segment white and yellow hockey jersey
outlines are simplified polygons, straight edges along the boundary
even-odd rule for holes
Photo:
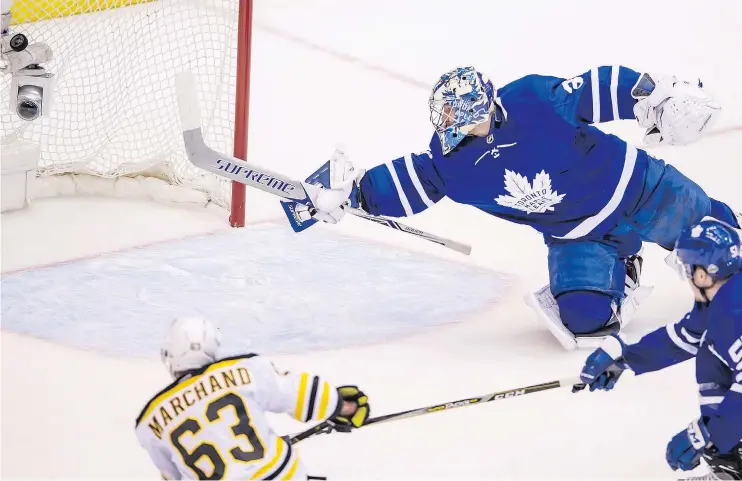
[[[291,445],[273,431],[265,416],[265,412],[286,413],[303,422],[322,421],[333,415],[338,404],[337,389],[319,377],[305,373],[279,373],[269,359],[251,354],[220,360],[174,382],[152,398],[146,405],[136,421],[136,432],[139,442],[146,449],[164,477],[175,479],[307,479],[304,469]]]

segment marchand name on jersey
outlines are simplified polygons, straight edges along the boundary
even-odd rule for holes
[[[187,408],[207,397],[230,388],[250,384],[251,380],[247,369],[240,367],[235,368],[223,368],[213,372],[199,375],[176,386],[177,391],[170,396],[167,396],[152,409],[153,415],[147,425],[158,439],[162,439],[163,430],[177,418]]]

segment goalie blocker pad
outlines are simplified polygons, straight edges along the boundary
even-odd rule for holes
[[[305,230],[318,222],[318,220],[311,217],[310,211],[306,205],[300,204],[294,201],[287,201],[281,200],[281,205],[294,232],[298,233]]]

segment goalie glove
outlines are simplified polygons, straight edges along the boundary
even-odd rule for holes
[[[632,90],[632,97],[638,100],[633,109],[634,113],[639,125],[647,129],[643,140],[652,146],[661,143],[672,145],[684,145],[695,141],[716,122],[721,112],[721,106],[708,94],[702,89],[703,85],[700,79],[685,81],[673,76],[662,77],[657,80],[644,72]]]
[[[358,183],[365,173],[365,169],[357,169],[342,151],[336,149],[331,159],[305,180],[308,184],[322,187],[311,199],[315,209],[312,213],[312,217],[327,223],[335,224],[340,221],[345,214],[345,207],[359,208],[360,196]]]
[[[334,415],[330,419],[336,426],[337,430],[346,432],[354,428],[358,428],[365,424],[370,415],[370,408],[366,394],[359,390],[357,386],[342,386],[337,388],[339,399],[338,407]]]
[[[365,173],[365,169],[358,169],[350,162],[342,151],[336,149],[331,159],[324,164],[304,181],[305,187],[312,204],[302,204],[295,201],[281,201],[282,206],[292,227],[295,232],[301,232],[319,221],[335,224],[343,218],[348,207],[362,209],[359,182]]]

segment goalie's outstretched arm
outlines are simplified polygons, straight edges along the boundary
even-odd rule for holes
[[[645,141],[652,143],[663,142],[680,145],[692,142],[709,130],[719,116],[722,107],[704,89],[700,79],[685,80],[672,76],[663,76],[636,71],[628,67],[616,65],[595,67],[571,79],[541,76],[531,76],[539,96],[550,104],[559,115],[573,125],[601,123],[624,119],[636,119],[639,125],[646,129]]]
[[[423,211],[437,202],[445,196],[445,186],[434,165],[432,151],[425,151],[420,153],[411,153],[388,162],[376,166],[368,170],[358,169],[343,155],[336,155],[307,179],[307,183],[321,188],[314,199],[314,205],[320,212],[316,216],[319,220],[334,223],[340,220],[345,212],[344,207],[347,206],[375,216],[408,217]]]
[[[360,181],[359,188],[363,209],[371,214],[398,217],[405,217],[414,215],[430,207],[444,197],[445,187],[433,165],[431,151],[427,151],[420,153],[412,153],[377,166],[369,170]]]
[[[360,194],[360,181],[364,177],[365,171],[357,169],[341,155],[326,163],[304,182],[300,182],[226,154],[220,153],[208,147],[203,139],[194,78],[188,71],[176,76],[176,87],[185,147],[190,162],[197,167],[237,182],[259,189],[288,200],[282,205],[294,230],[299,232],[320,220],[334,224],[348,211],[359,217],[424,239],[468,255],[471,251],[471,246],[425,232],[379,215],[385,212],[395,212],[395,202],[402,204],[406,188],[410,193],[408,178],[416,189],[421,186],[418,192],[426,205],[431,204],[443,197],[442,183],[435,173],[431,160],[416,154],[400,158],[388,164],[390,168],[388,176],[383,176],[383,166],[370,170],[364,194],[369,194],[369,199],[363,199]],[[401,178],[399,190],[394,193],[389,187]],[[406,176],[403,172],[402,165],[412,165]],[[364,204],[370,211],[364,211]],[[410,207],[410,212],[417,212]]]

